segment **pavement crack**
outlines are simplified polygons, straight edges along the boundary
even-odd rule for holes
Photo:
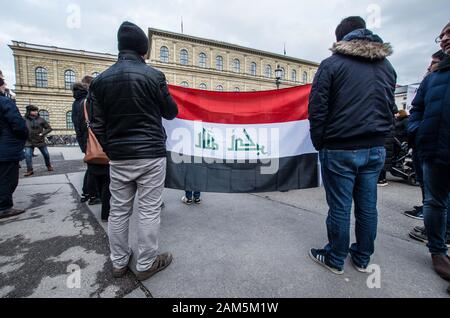
[[[276,203],[302,211],[307,213],[316,215],[325,216],[325,217],[327,216],[319,212],[310,210],[291,204],[273,199],[269,197],[263,196],[256,194],[249,194],[249,195],[265,200],[275,203]]]

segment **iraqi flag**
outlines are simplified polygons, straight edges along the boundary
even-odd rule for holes
[[[222,193],[251,193],[281,191],[319,187],[318,156],[310,139],[308,115],[308,101],[311,85],[278,90],[242,93],[215,92],[170,86],[170,91],[179,108],[179,115],[174,121],[164,121],[167,137],[168,164],[167,169],[166,187],[173,189]]]

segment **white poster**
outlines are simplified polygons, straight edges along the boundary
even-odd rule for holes
[[[407,96],[407,100],[406,109],[409,113],[412,108],[412,103],[415,97],[420,86],[419,84],[414,84],[416,85],[409,85],[408,87]]]

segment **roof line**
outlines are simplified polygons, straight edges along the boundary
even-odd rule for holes
[[[154,34],[159,34],[163,36],[168,36],[176,39],[180,39],[188,41],[196,41],[203,44],[208,45],[212,45],[224,48],[235,49],[253,54],[257,54],[286,61],[287,60],[299,63],[306,64],[314,66],[319,66],[320,64],[316,62],[283,55],[266,51],[255,49],[234,44],[225,42],[198,37],[179,33],[172,32],[154,28],[149,28],[149,39]]]
[[[7,45],[12,49],[18,47],[24,49],[29,49],[33,50],[33,49],[46,51],[51,52],[67,53],[87,55],[94,56],[101,58],[112,58],[117,59],[117,55],[112,54],[108,53],[103,53],[90,51],[80,50],[73,49],[60,47],[45,45],[31,43],[20,41],[12,40],[13,45]]]

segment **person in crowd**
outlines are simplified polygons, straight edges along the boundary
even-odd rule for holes
[[[409,115],[407,111],[402,109],[403,110],[399,110],[398,114],[396,115],[395,130],[395,136],[401,144],[402,143],[408,142],[408,136],[407,132],[409,120]]]
[[[14,208],[13,199],[13,194],[17,187],[19,179],[19,162],[24,159],[23,149],[28,136],[28,132],[26,124],[14,102],[10,98],[6,97],[6,83],[2,75],[0,79],[0,181],[0,219],[4,219],[25,213],[24,210]]]
[[[322,249],[311,249],[310,256],[313,260],[337,275],[344,275],[344,262],[350,252],[353,267],[365,274],[374,252],[378,218],[377,203],[377,182],[386,159],[385,138],[391,131],[397,109],[395,105],[396,72],[387,58],[393,53],[392,46],[366,28],[366,22],[360,17],[348,17],[341,22],[335,31],[337,40],[332,49],[333,55],[321,63],[313,83],[309,103],[310,132],[314,146],[320,153],[323,180],[329,207],[327,223],[329,243]],[[353,199],[355,203],[356,229],[356,243],[350,247],[350,224]]]
[[[108,222],[110,211],[110,203],[111,195],[109,187],[110,185],[110,169],[109,165],[88,164],[86,165],[88,166],[86,174],[88,177],[84,179],[86,190],[85,190],[89,198],[89,204],[92,205],[97,204],[98,200],[102,204],[101,213],[101,218],[103,222]],[[91,121],[90,115],[91,111],[87,106],[91,104],[86,103],[86,109],[88,118],[85,117],[84,105],[87,100],[90,80],[88,79],[79,83],[75,83],[73,87],[74,95],[78,97],[74,104],[75,115],[73,120],[77,135],[78,142],[83,153],[86,153],[86,151],[88,140],[88,133],[87,122]]]
[[[15,101],[16,96],[14,92],[7,87],[5,83],[4,94],[3,92],[4,96],[14,101]],[[0,71],[0,79],[5,80],[4,76],[1,70]]]
[[[424,211],[424,218],[426,231],[428,238],[428,246],[436,273],[444,279],[450,280],[450,260],[446,243],[448,212],[448,206],[450,194],[450,23],[448,23],[435,41],[440,44],[442,50],[445,54],[445,58],[440,62],[436,70],[425,78],[421,84],[416,96],[412,103],[412,107],[408,132],[415,138],[418,152],[423,165],[423,179],[425,192]]]
[[[422,206],[415,206],[413,210],[404,212],[406,216],[414,219],[422,221],[424,220],[423,207],[423,203],[425,199],[425,195],[423,177],[423,164],[419,156],[417,148],[416,141],[413,135],[409,135],[408,141],[410,145],[413,150],[413,161],[416,174],[416,179],[419,184],[421,188],[422,198]],[[440,50],[432,55],[432,60],[426,74],[424,78],[425,78],[430,74],[437,70],[439,63],[446,57],[442,50]],[[425,227],[416,227],[411,233],[410,231],[410,236],[423,242],[428,240],[425,231]]]
[[[427,70],[426,76],[432,73],[437,70],[438,67],[440,62],[445,58],[446,54],[441,50],[440,50],[432,55],[432,60]]]
[[[72,107],[72,120],[76,134],[78,144],[82,153],[86,153],[87,137],[87,133],[86,124],[83,111],[84,102],[88,95],[89,86],[93,79],[91,76],[87,76],[82,79],[82,82],[74,84],[72,88],[74,100]],[[100,196],[101,188],[97,183],[97,178],[91,175],[88,168],[85,173],[83,182],[81,202],[89,202],[89,205],[101,204]]]
[[[33,105],[26,106],[26,111],[25,118],[29,134],[27,141],[25,145],[25,154],[27,169],[27,171],[24,176],[27,177],[34,175],[33,164],[33,156],[34,148],[38,148],[43,156],[44,158],[47,169],[50,173],[55,170],[51,164],[50,157],[47,147],[46,143],[45,138],[52,130],[52,129],[48,122],[39,115],[39,108]]]
[[[187,205],[191,205],[193,203],[197,204],[201,204],[202,201],[201,196],[201,192],[195,191],[185,191],[185,196],[182,198],[182,202]]]
[[[93,114],[91,121],[92,129],[110,160],[111,196],[111,208],[108,229],[113,267],[113,276],[119,278],[125,275],[131,259],[132,251],[128,244],[129,218],[132,213],[135,195],[139,194],[139,249],[137,257],[137,277],[141,282],[170,266],[173,256],[169,253],[158,254],[160,218],[167,163],[166,136],[161,119],[173,120],[178,114],[178,108],[169,92],[166,78],[163,73],[146,64],[145,57],[149,48],[149,41],[144,31],[131,22],[124,22],[120,27],[118,33],[118,45],[119,53],[118,62],[94,79],[91,85],[89,98]]]

